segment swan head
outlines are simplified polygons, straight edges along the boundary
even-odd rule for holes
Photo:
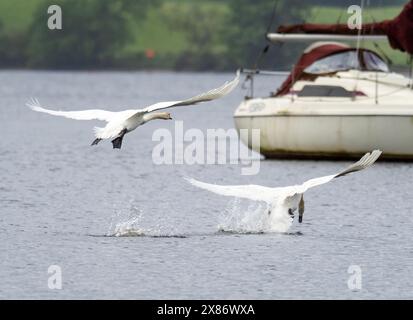
[[[167,112],[160,112],[162,113],[157,113],[157,118],[159,119],[168,120],[172,120],[171,114]]]

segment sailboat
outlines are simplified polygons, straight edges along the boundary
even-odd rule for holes
[[[247,97],[236,109],[234,118],[237,129],[260,129],[260,145],[255,145],[246,137],[240,136],[245,144],[269,158],[355,158],[372,149],[379,149],[383,151],[382,157],[389,159],[413,160],[413,78],[390,71],[385,59],[378,52],[359,46],[367,41],[388,41],[394,49],[413,55],[413,0],[411,0],[396,19],[362,25],[361,29],[352,30],[345,25],[327,25],[305,24],[278,27],[278,33],[267,33],[267,38],[271,43],[313,41],[304,51],[292,71],[275,93],[268,97]],[[266,71],[246,70],[249,77]]]

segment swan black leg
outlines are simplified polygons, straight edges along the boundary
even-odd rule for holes
[[[103,139],[97,138],[92,142],[91,146],[96,145]]]
[[[299,223],[302,223],[303,219],[304,210],[305,208],[304,204],[304,200],[303,196],[302,196],[299,203]]]
[[[121,149],[123,138],[126,133],[127,133],[127,129],[124,129],[120,132],[119,137],[118,137],[111,141],[113,145],[113,148]]]

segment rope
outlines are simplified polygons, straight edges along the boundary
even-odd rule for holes
[[[270,30],[272,26],[275,19],[275,15],[278,8],[279,2],[280,1],[275,0],[274,3],[274,4],[271,17],[270,20],[269,25],[268,25],[266,30],[266,34],[269,33]]]
[[[360,61],[360,56],[359,58],[360,50],[361,40],[362,26],[361,26],[358,31],[356,49],[356,55],[358,62]],[[360,63],[359,62],[358,70],[359,71],[356,77],[355,86],[355,90],[354,90],[355,92],[358,85],[359,78],[361,66]],[[363,15],[364,5],[364,0],[361,0],[360,3],[361,11]],[[356,96],[354,96],[354,99],[356,99]],[[363,21],[362,22],[363,24]]]
[[[268,25],[266,29],[265,35],[264,35],[266,42],[268,41],[266,36],[269,32],[270,31],[275,20],[275,17],[278,7],[280,1],[275,0],[270,20]],[[269,50],[270,48],[270,44],[266,43],[264,47],[260,52],[252,68],[254,71],[258,70],[258,67],[262,59]],[[254,78],[253,80],[254,75],[251,73],[246,76],[243,83],[242,84],[242,88],[245,88],[246,82],[250,81],[250,93],[249,97],[247,94],[246,98],[252,98],[254,93]]]
[[[266,34],[267,35],[271,29],[273,24],[275,20],[276,12],[277,12],[280,1],[275,0],[270,20],[268,25],[266,29],[265,35],[264,35],[267,42]],[[256,60],[252,69],[257,70],[260,63],[264,55],[269,51],[270,47],[269,43],[268,45],[267,43],[262,50],[260,52]]]
[[[410,88],[413,89],[413,54],[411,54],[410,57],[410,75],[409,73],[410,79]]]

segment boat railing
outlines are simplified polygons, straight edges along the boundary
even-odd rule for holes
[[[254,77],[257,75],[265,76],[286,77],[290,74],[290,71],[277,71],[267,70],[251,69],[247,69],[243,68],[242,70],[241,68],[241,73],[246,75],[246,77],[242,86],[245,90],[246,88],[246,84],[249,80],[250,85],[249,88],[249,94],[245,95],[245,99],[252,99],[254,96]]]

